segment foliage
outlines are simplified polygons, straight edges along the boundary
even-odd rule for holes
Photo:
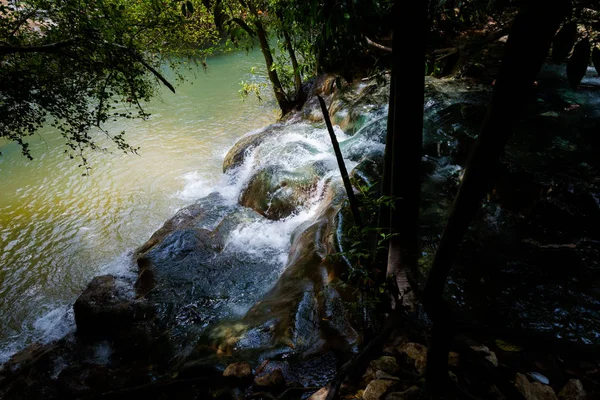
[[[31,158],[27,140],[40,127],[48,123],[57,128],[65,139],[69,156],[79,158],[87,166],[84,149],[99,149],[97,133],[101,133],[109,137],[117,148],[125,152],[135,152],[136,148],[129,145],[124,138],[124,132],[112,133],[103,128],[107,121],[123,118],[148,118],[143,104],[153,96],[159,81],[175,91],[160,71],[167,67],[173,68],[180,79],[178,69],[185,62],[198,60],[211,49],[218,37],[213,27],[211,15],[196,1],[130,0],[30,0],[20,3],[18,7],[0,4],[0,137],[20,143],[24,156]],[[205,52],[197,52],[200,46],[205,46]]]
[[[570,85],[575,91],[580,84],[586,73],[588,67],[592,62],[600,74],[600,50],[597,49],[600,44],[600,35],[598,32],[598,26],[600,26],[600,7],[596,4],[589,4],[582,1],[574,4],[572,15],[563,25],[556,35],[553,42],[552,57],[553,61],[558,64],[565,62],[566,58],[566,73]]]
[[[353,225],[344,236],[345,242],[343,246],[347,250],[329,255],[332,260],[346,260],[348,267],[347,273],[343,274],[341,281],[337,284],[342,288],[352,290],[355,297],[358,301],[352,302],[351,307],[369,312],[373,312],[382,303],[386,288],[384,283],[378,277],[381,273],[377,265],[377,255],[387,250],[387,244],[392,235],[388,229],[377,227],[377,219],[378,211],[382,205],[394,208],[394,199],[390,196],[378,196],[374,185],[361,185],[357,180],[353,180],[353,186],[359,190],[360,194],[362,214],[366,217],[364,227]]]

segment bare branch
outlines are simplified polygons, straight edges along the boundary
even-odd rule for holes
[[[374,47],[387,52],[392,53],[392,48],[382,45],[378,43],[374,42],[367,37],[365,35],[365,38],[368,44]]]

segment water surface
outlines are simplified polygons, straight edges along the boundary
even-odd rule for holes
[[[205,195],[207,190],[220,181],[223,156],[236,140],[245,133],[274,122],[277,116],[275,104],[265,88],[263,103],[251,98],[242,102],[238,93],[240,81],[266,81],[261,52],[221,54],[209,59],[207,74],[200,69],[187,74],[191,81],[178,86],[176,95],[162,88],[160,97],[146,105],[152,116],[148,121],[119,121],[108,126],[112,132],[127,131],[126,139],[133,147],[140,147],[139,155],[125,155],[115,151],[89,153],[88,159],[92,167],[90,176],[83,177],[84,170],[66,156],[63,141],[56,131],[46,128],[30,139],[33,161],[25,159],[16,144],[0,141],[0,320],[0,363],[13,352],[36,340],[50,340],[61,336],[73,326],[70,305],[92,277],[101,273],[132,274],[129,254],[140,245],[178,209]],[[253,66],[259,67],[254,75],[250,72]]]

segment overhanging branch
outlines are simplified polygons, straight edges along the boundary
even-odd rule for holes
[[[56,53],[68,46],[76,42],[76,39],[70,39],[63,41],[44,45],[36,46],[14,46],[0,45],[0,55],[3,55],[19,53]]]

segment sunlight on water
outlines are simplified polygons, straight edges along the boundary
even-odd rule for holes
[[[0,142],[0,318],[0,362],[4,361],[9,354],[36,340],[56,338],[73,326],[72,316],[66,312],[78,294],[94,276],[103,273],[130,275],[132,267],[129,255],[134,248],[140,245],[178,209],[205,195],[221,181],[223,155],[240,136],[274,121],[277,117],[275,106],[268,93],[264,93],[267,101],[259,104],[254,98],[241,102],[238,93],[240,80],[265,80],[264,73],[253,75],[249,72],[253,66],[263,66],[260,52],[221,55],[208,60],[208,74],[196,70],[194,82],[178,86],[176,95],[166,91],[146,107],[153,116],[147,121],[121,121],[110,127],[113,132],[127,130],[126,138],[133,147],[140,147],[139,155],[125,155],[118,153],[94,153],[87,156],[93,168],[89,177],[81,177],[84,170],[64,154],[65,147],[58,133],[47,129],[30,139],[34,161],[25,160],[16,144]]]

